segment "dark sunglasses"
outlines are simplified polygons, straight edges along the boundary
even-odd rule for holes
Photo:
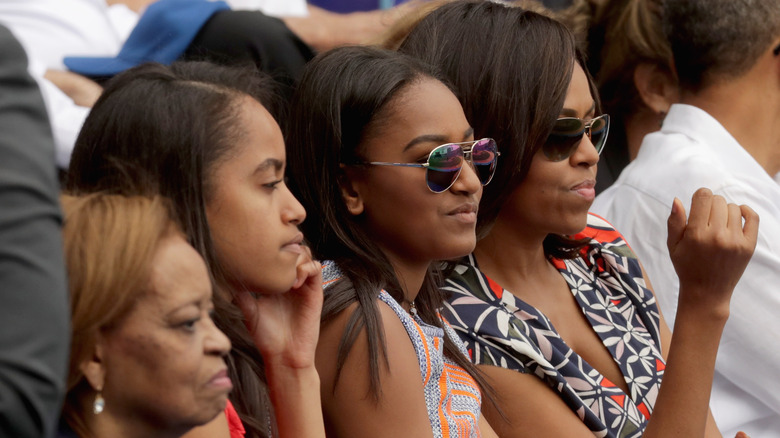
[[[464,160],[468,160],[472,165],[482,185],[487,185],[491,180],[495,172],[497,162],[497,158],[500,154],[497,149],[497,144],[491,137],[473,141],[444,144],[436,147],[429,154],[425,163],[366,162],[358,164],[392,166],[417,167],[426,168],[426,182],[429,189],[435,193],[441,193],[446,191],[455,183],[461,172]]]
[[[587,135],[598,153],[601,153],[605,145],[609,131],[610,121],[608,114],[604,114],[587,122],[581,119],[568,117],[557,119],[553,129],[542,148],[543,152],[548,159],[552,161],[561,161],[570,157],[574,152],[585,134]]]

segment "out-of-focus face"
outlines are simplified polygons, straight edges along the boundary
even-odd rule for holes
[[[106,403],[104,413],[125,422],[131,421],[144,427],[185,430],[208,422],[224,410],[227,397],[232,386],[223,357],[230,351],[230,341],[214,324],[210,316],[213,309],[211,285],[205,264],[195,250],[179,235],[173,235],[162,240],[151,262],[152,268],[149,291],[141,295],[128,315],[115,326],[102,333],[99,347],[105,377],[102,393]]]
[[[550,161],[544,154],[541,149],[535,154],[527,177],[514,191],[502,209],[504,219],[520,224],[522,230],[542,235],[550,233],[569,235],[582,231],[587,223],[587,213],[595,197],[594,189],[599,155],[587,135],[583,135],[578,147],[568,158],[557,162]],[[559,117],[576,117],[587,121],[596,116],[593,96],[591,95],[586,75],[580,65],[576,63],[563,108]]]
[[[475,245],[476,213],[483,189],[472,167],[464,163],[460,176],[449,189],[441,193],[434,193],[426,186],[426,169],[414,167],[371,166],[348,169],[353,188],[359,193],[366,225],[378,243],[391,259],[425,263],[435,260],[454,258],[470,253]],[[383,111],[388,111],[387,117],[361,145],[362,158],[367,161],[402,163],[424,163],[432,149],[442,144],[472,140],[473,132],[457,99],[449,89],[440,82],[432,79],[421,79],[398,93]]]
[[[280,128],[264,107],[252,99],[245,96],[241,102],[240,128],[244,134],[210,172],[210,179],[212,190],[207,199],[206,210],[212,240],[219,260],[227,272],[234,287],[264,294],[276,294],[288,291],[295,281],[297,262],[302,252],[301,244],[303,237],[297,226],[305,219],[305,211],[286,186],[284,176],[286,162],[285,147]]]

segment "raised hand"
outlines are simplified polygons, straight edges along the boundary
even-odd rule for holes
[[[728,315],[728,307],[731,294],[751,258],[756,245],[759,221],[759,217],[750,207],[743,205],[727,204],[723,197],[715,195],[708,189],[702,188],[693,195],[690,215],[686,224],[684,207],[679,199],[675,199],[668,223],[668,236],[667,243],[670,255],[680,281],[680,289],[679,306],[691,305],[700,308],[708,308]]]
[[[283,294],[265,295],[242,291],[237,297],[237,302],[244,315],[247,327],[257,347],[267,364],[295,368],[313,367],[315,350],[318,339],[323,298],[320,263],[313,260],[309,249],[304,246],[304,253],[299,257],[295,282],[289,291]]]

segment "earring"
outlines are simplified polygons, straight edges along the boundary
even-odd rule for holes
[[[97,394],[93,403],[93,413],[96,415],[102,413],[105,407],[105,401],[103,397],[102,398],[102,393],[99,391]]]

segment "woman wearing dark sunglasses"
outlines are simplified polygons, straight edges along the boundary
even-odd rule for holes
[[[456,97],[422,63],[397,53],[368,48],[346,47],[316,57],[305,70],[294,99],[287,139],[292,191],[305,207],[309,218],[302,227],[315,257],[324,261],[325,299],[321,332],[317,350],[317,367],[321,377],[323,410],[329,435],[341,437],[460,437],[495,436],[480,413],[482,379],[470,362],[458,339],[438,315],[444,299],[434,261],[464,256],[474,250],[477,209],[483,186],[491,180],[498,155],[493,139],[475,139]]]
[[[443,313],[465,341],[475,364],[491,379],[503,415],[488,406],[485,415],[501,437],[713,437],[720,436],[707,408],[719,336],[726,320],[731,293],[756,244],[757,216],[749,208],[726,204],[724,200],[702,189],[694,198],[688,224],[680,201],[675,199],[670,216],[668,246],[681,281],[680,304],[686,315],[678,318],[673,342],[639,262],[620,234],[601,218],[587,214],[594,197],[596,166],[609,129],[609,117],[600,113],[595,90],[573,38],[563,25],[541,15],[491,2],[451,2],[428,15],[410,34],[399,49],[439,67],[453,83],[477,136],[493,136],[503,151],[493,183],[485,189],[479,212],[478,235],[483,236],[472,255],[458,262],[449,276],[447,288],[452,294]]]

